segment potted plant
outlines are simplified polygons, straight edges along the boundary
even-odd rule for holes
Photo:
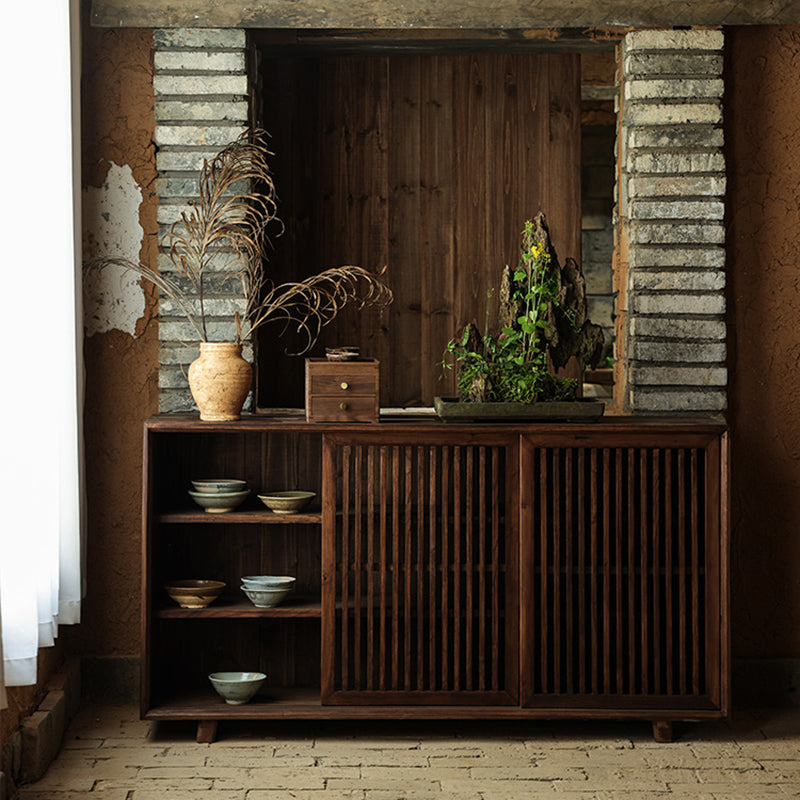
[[[264,269],[269,227],[281,225],[277,216],[276,191],[269,163],[268,133],[250,128],[200,168],[198,201],[189,202],[189,210],[181,213],[162,243],[177,271],[176,278],[123,258],[103,257],[91,261],[89,268],[100,269],[116,266],[136,271],[172,300],[196,331],[201,355],[190,365],[188,376],[190,388],[203,420],[238,419],[252,382],[252,366],[242,358],[242,341],[267,322],[281,322],[284,330],[293,326],[305,340],[304,353],[315,343],[322,327],[331,322],[347,302],[384,305],[392,301],[392,293],[378,276],[357,265],[334,267],[303,280],[274,285]],[[212,274],[237,285],[241,311],[234,311],[235,340],[223,342],[209,341],[205,290]]]
[[[462,418],[591,416],[602,414],[602,404],[577,406],[579,379],[559,376],[554,373],[574,359],[582,372],[584,366],[596,364],[601,356],[603,341],[602,329],[590,321],[587,314],[585,284],[580,268],[570,257],[561,268],[552,245],[544,214],[539,213],[535,219],[526,221],[521,234],[520,257],[515,269],[506,266],[502,273],[499,300],[498,326],[494,332],[489,330],[488,311],[483,333],[474,322],[466,325],[460,337],[448,341],[442,364],[444,369],[456,368],[457,399],[435,398],[437,413],[445,419]]]

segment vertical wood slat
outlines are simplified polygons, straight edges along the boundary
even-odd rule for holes
[[[674,633],[673,578],[674,572],[673,563],[673,503],[672,499],[673,463],[673,453],[672,449],[665,449],[664,485],[665,545],[665,562],[664,566],[665,576],[665,616],[666,652],[665,656],[666,682],[665,692],[670,695],[674,693]]]
[[[404,621],[404,687],[406,691],[410,691],[412,687],[411,674],[412,668],[411,655],[413,650],[412,625],[412,537],[413,507],[412,503],[413,493],[413,449],[409,446],[405,446],[404,452],[405,502],[405,528],[404,532],[405,544],[405,560],[404,564],[405,574]]]
[[[400,656],[401,652],[399,632],[400,622],[400,551],[401,537],[400,514],[401,501],[400,474],[400,449],[397,445],[392,450],[392,521],[391,530],[392,552],[392,641],[391,664],[391,685],[393,689],[400,689]]]
[[[499,514],[498,497],[502,488],[499,471],[499,459],[500,455],[497,448],[493,447],[491,451],[491,485],[494,490],[490,495],[492,499],[491,506],[491,576],[490,595],[492,600],[491,621],[492,632],[491,639],[491,689],[497,692],[500,688],[500,680],[499,671],[500,661],[499,657],[500,649],[500,593],[499,568],[501,535]]]
[[[367,480],[366,484],[367,498],[366,521],[366,578],[367,584],[366,609],[366,648],[364,662],[366,669],[366,689],[371,691],[375,688],[374,677],[376,661],[374,634],[375,601],[374,572],[375,556],[374,552],[375,532],[375,514],[374,447],[367,447]]]
[[[598,575],[597,563],[598,539],[597,483],[595,479],[597,475],[597,448],[592,448],[590,452],[590,463],[592,480],[590,486],[590,538],[589,542],[590,554],[590,601],[591,617],[590,621],[591,635],[591,685],[593,693],[599,693],[599,638],[597,610],[599,606],[597,593]]]
[[[693,479],[691,483],[691,528],[692,532],[691,549],[691,555],[692,595],[691,599],[692,637],[692,687],[695,694],[700,693],[700,656],[699,649],[700,637],[699,614],[700,595],[699,580],[699,543],[697,533],[699,521],[699,501],[697,479],[699,460],[697,448],[691,448],[691,471]]]
[[[486,508],[487,496],[489,488],[486,483],[486,448],[482,446],[478,448],[479,458],[478,498],[479,516],[479,534],[478,549],[479,553],[477,562],[479,602],[478,609],[478,664],[479,668],[478,687],[480,691],[486,690],[486,653],[485,649],[486,641]]]
[[[650,484],[647,475],[647,453],[643,448],[640,452],[640,525],[639,538],[641,551],[640,558],[640,600],[641,630],[641,660],[642,694],[650,694],[649,669],[650,664],[648,640],[648,617],[647,613],[648,605],[647,599],[648,553],[647,538],[649,521],[647,507],[648,488]]]
[[[574,492],[573,479],[573,461],[574,449],[570,447],[565,450],[565,473],[566,477],[564,490],[565,496],[565,576],[566,586],[565,623],[566,627],[565,646],[566,681],[565,691],[569,694],[574,693],[574,672],[573,668],[574,650],[573,638],[574,634],[574,627],[575,605],[573,601],[573,571],[575,567],[573,560],[573,496]]]
[[[378,492],[379,512],[379,565],[380,577],[379,584],[380,588],[379,609],[379,631],[378,686],[380,690],[386,690],[386,657],[387,585],[387,540],[386,519],[388,500],[386,490],[388,488],[386,460],[387,456],[387,446],[382,446],[379,451],[379,482],[375,488]]]
[[[687,693],[686,621],[686,593],[687,589],[686,578],[686,510],[685,505],[686,465],[685,450],[680,450],[678,454],[678,554],[678,590],[679,594],[678,611],[678,637],[679,659],[679,691],[682,695]]]
[[[539,477],[540,509],[541,520],[540,525],[540,579],[541,583],[540,608],[540,624],[541,674],[540,678],[541,690],[544,694],[550,691],[548,677],[549,673],[548,664],[549,637],[548,632],[548,613],[550,606],[548,599],[548,531],[546,477],[548,472],[547,453],[545,449],[541,449],[539,453],[540,471]]]
[[[342,448],[342,534],[341,538],[342,548],[342,588],[341,592],[342,598],[341,671],[343,685],[347,686],[350,682],[349,669],[350,660],[348,628],[349,618],[349,603],[350,599],[349,584],[350,564],[349,559],[351,506],[350,502],[350,477],[352,450],[348,445]]]
[[[602,473],[603,521],[602,527],[603,547],[602,569],[603,576],[603,693],[611,693],[611,562],[610,547],[612,536],[610,520],[611,493],[610,452],[608,448],[603,448],[602,452],[603,466]]]
[[[585,496],[585,449],[581,447],[578,451],[578,482],[577,487],[578,509],[578,522],[577,535],[578,539],[579,587],[578,598],[579,662],[579,692],[584,694],[587,690],[586,673],[586,545],[585,505],[583,500]]]
[[[623,488],[625,484],[623,473],[623,452],[621,448],[615,448],[614,457],[616,481],[615,490],[615,629],[616,636],[615,645],[616,677],[615,690],[617,694],[624,694],[624,665],[627,659],[623,649],[623,633],[625,622],[623,603],[623,585],[625,581],[623,567]]]
[[[454,560],[453,573],[454,577],[453,606],[453,687],[456,692],[461,689],[462,662],[461,635],[461,620],[463,616],[464,608],[461,602],[461,540],[457,534],[454,538]],[[453,522],[454,532],[460,533],[462,522],[461,513],[462,501],[466,495],[462,492],[461,473],[461,456],[462,448],[457,445],[453,448],[454,455],[453,486],[453,509],[454,515]]]
[[[560,463],[560,449],[553,449],[552,457],[553,502],[552,524],[553,534],[552,556],[553,562],[553,599],[552,608],[553,618],[552,622],[553,638],[552,658],[553,662],[553,691],[559,694],[562,690],[561,677],[561,658],[560,641],[561,621],[560,608],[561,604],[560,589],[561,553],[560,549],[561,533],[560,529],[561,493],[561,487],[559,467]]]
[[[425,528],[424,524],[425,514],[424,447],[419,446],[417,450],[417,486],[418,490],[417,503],[417,555],[414,565],[416,575],[417,597],[417,691],[425,690],[424,679],[424,665],[425,647],[424,624],[424,598],[425,594],[423,568],[424,540]]]
[[[653,665],[653,688],[655,693],[661,693],[661,620],[660,597],[661,578],[660,565],[661,530],[660,515],[661,506],[660,501],[661,480],[660,463],[660,448],[653,448],[652,456],[652,572],[649,581],[652,587],[653,599],[652,613],[653,629],[652,641],[653,645],[652,661]]]
[[[449,656],[452,646],[449,634],[449,616],[451,609],[449,601],[449,583],[450,561],[449,536],[449,516],[450,512],[449,495],[449,476],[451,460],[451,454],[449,448],[445,445],[442,452],[441,489],[440,501],[441,507],[441,558],[440,563],[441,583],[441,686],[445,689],[449,684]]]
[[[428,473],[429,496],[428,515],[429,536],[427,565],[428,571],[428,595],[431,599],[436,597],[437,574],[436,555],[437,549],[436,545],[437,533],[436,529],[438,496],[437,467],[437,451],[436,447],[429,447],[429,468]],[[436,643],[437,621],[439,609],[436,602],[429,602],[429,609],[428,648],[428,687],[431,691],[436,688],[437,675],[436,670],[436,660],[437,650]]]
[[[470,688],[473,686],[473,615],[470,611],[474,608],[473,597],[473,544],[474,524],[473,520],[474,498],[473,480],[474,474],[474,452],[472,447],[466,449],[466,494],[465,498],[466,536],[466,545],[464,571],[464,579],[466,583],[466,591],[464,611],[465,627],[465,648],[463,661],[466,666],[466,686]]]
[[[359,446],[356,450],[355,473],[354,477],[355,487],[354,516],[355,521],[354,540],[354,646],[355,649],[353,661],[355,677],[355,689],[362,689],[362,676],[361,665],[364,661],[361,648],[362,633],[361,629],[362,581],[363,568],[362,563],[362,488],[364,484],[362,475],[363,461],[363,450]]]

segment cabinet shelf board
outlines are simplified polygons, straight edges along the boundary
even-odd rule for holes
[[[272,608],[261,608],[253,606],[249,601],[232,598],[222,598],[222,601],[205,608],[195,609],[177,607],[177,606],[162,608],[156,611],[156,616],[161,619],[258,619],[281,618],[305,618],[310,619],[321,618],[321,603],[319,598],[309,597],[295,597],[280,605]]]
[[[322,511],[312,511],[290,514],[277,514],[266,509],[256,510],[233,511],[219,514],[209,513],[199,510],[189,510],[159,514],[157,518],[159,523],[187,523],[220,524],[313,524],[322,525]]]

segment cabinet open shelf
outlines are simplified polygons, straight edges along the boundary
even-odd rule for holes
[[[266,509],[261,509],[225,512],[221,514],[189,509],[159,514],[157,518],[158,523],[171,524],[267,524],[276,525],[299,524],[311,524],[322,525],[322,512],[314,510],[300,513],[286,514],[277,514]]]
[[[313,619],[321,617],[321,600],[317,597],[295,597],[288,599],[280,605],[272,608],[260,608],[245,600],[239,600],[234,597],[223,596],[212,605],[206,608],[194,609],[175,606],[161,608],[156,611],[155,616],[160,619],[260,619],[283,618]]]

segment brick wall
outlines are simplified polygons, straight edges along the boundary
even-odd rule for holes
[[[204,159],[209,159],[241,133],[248,119],[248,86],[245,51],[246,35],[244,30],[202,29],[154,30],[155,58],[154,77],[159,210],[158,215],[160,240],[197,192],[197,176]],[[168,298],[160,297],[159,411],[189,410],[193,405],[184,372],[199,353],[194,330]],[[206,290],[205,306],[210,340],[234,339],[233,312],[243,308],[232,283],[223,284],[222,275],[211,272]],[[174,273],[176,269],[163,251],[159,256],[158,270]],[[252,362],[252,344],[245,343],[244,357]]]
[[[640,31],[626,35],[621,47],[622,93],[620,121],[619,214],[620,251],[628,255],[619,265],[624,281],[620,295],[618,336],[623,336],[626,361],[623,407],[634,412],[722,411],[726,408],[725,283],[724,221],[725,165],[723,153],[722,106],[723,32],[710,30]]]

